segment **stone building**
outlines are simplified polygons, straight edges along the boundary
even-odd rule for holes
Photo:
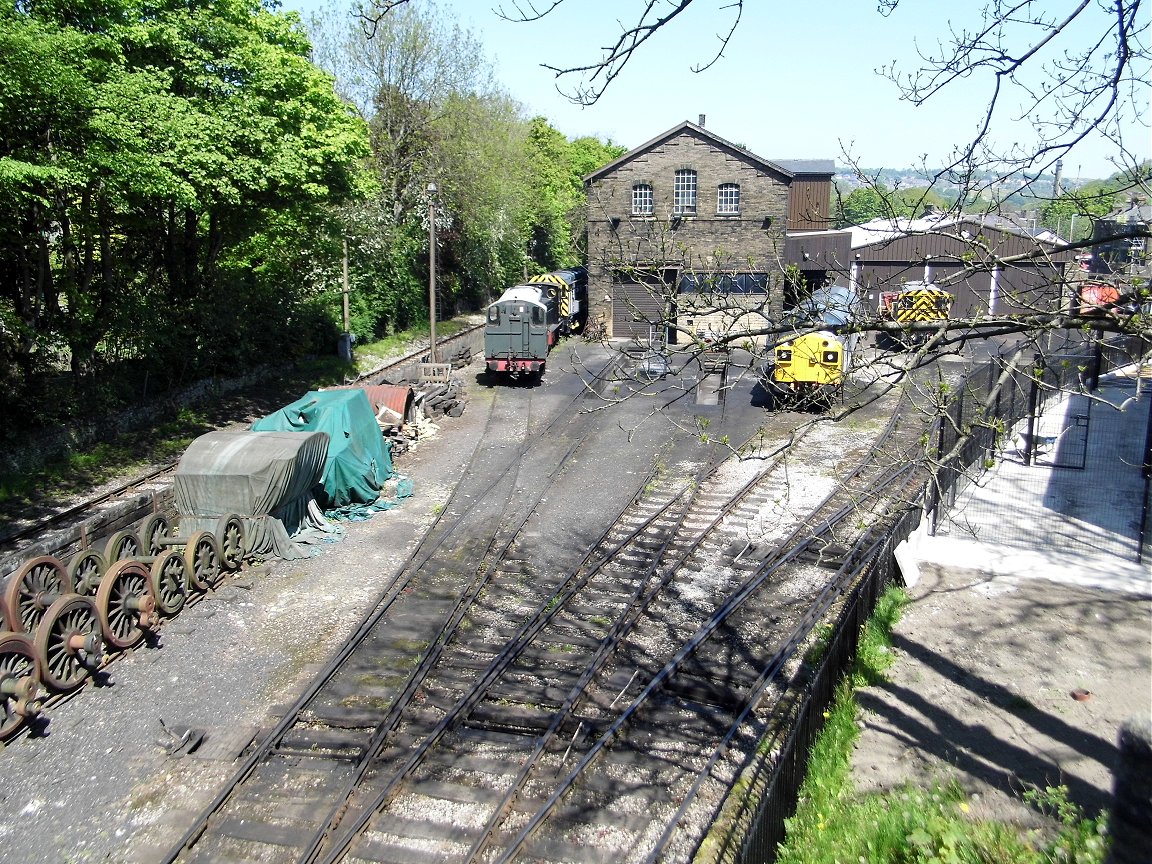
[[[702,116],[699,123],[683,122],[584,178],[588,199],[589,321],[604,327],[609,336],[683,340],[691,335],[724,332],[733,327],[753,326],[775,316],[813,286],[831,281],[832,270],[844,271],[849,254],[848,235],[828,231],[833,160],[767,160],[706,130]],[[806,232],[812,232],[812,241],[802,242]]]

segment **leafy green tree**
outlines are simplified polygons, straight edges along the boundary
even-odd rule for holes
[[[92,376],[109,363],[144,360],[155,375],[186,376],[257,359],[254,344],[278,336],[293,344],[294,313],[307,299],[288,276],[278,265],[267,267],[263,254],[278,247],[277,235],[298,236],[316,226],[315,216],[327,204],[360,194],[359,162],[367,152],[365,128],[336,97],[331,80],[308,61],[309,43],[293,17],[273,13],[256,0],[226,0],[208,7],[130,1],[94,6],[7,3],[0,11],[1,85],[0,200],[12,216],[0,232],[0,296],[3,306],[5,357],[12,357],[21,386],[31,385],[34,373],[66,357],[75,373]]]
[[[893,214],[891,201],[886,189],[879,185],[874,186],[863,186],[852,190],[848,195],[838,199],[838,216],[836,222],[838,228],[862,224],[877,218],[891,218]]]
[[[1107,216],[1133,187],[1139,187],[1141,174],[1146,178],[1152,176],[1152,163],[1145,162],[1139,169],[1119,172],[1107,179],[1089,182],[1073,190],[1064,192],[1044,205],[1041,210],[1041,224],[1054,230],[1073,243],[1091,239],[1094,220]]]

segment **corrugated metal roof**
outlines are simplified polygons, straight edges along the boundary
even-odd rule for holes
[[[1010,234],[1029,236],[1041,242],[1059,244],[1061,239],[1048,232],[1038,232],[1008,218],[992,214],[963,214],[957,215],[936,214],[917,218],[877,219],[844,229],[852,234],[851,248],[854,249],[911,235],[938,232],[958,233],[963,238],[964,225],[971,225],[978,230],[985,228],[996,230]]]

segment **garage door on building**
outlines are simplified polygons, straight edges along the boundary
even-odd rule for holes
[[[625,276],[617,274],[612,283],[612,330],[614,338],[665,339],[669,315],[669,299],[679,280],[679,271],[670,269],[659,275],[636,278],[635,273]]]

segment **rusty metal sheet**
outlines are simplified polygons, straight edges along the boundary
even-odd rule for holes
[[[370,403],[378,421],[390,421],[399,425],[412,419],[414,395],[411,386],[383,384],[363,386],[349,385],[332,389],[360,389],[364,391]]]

